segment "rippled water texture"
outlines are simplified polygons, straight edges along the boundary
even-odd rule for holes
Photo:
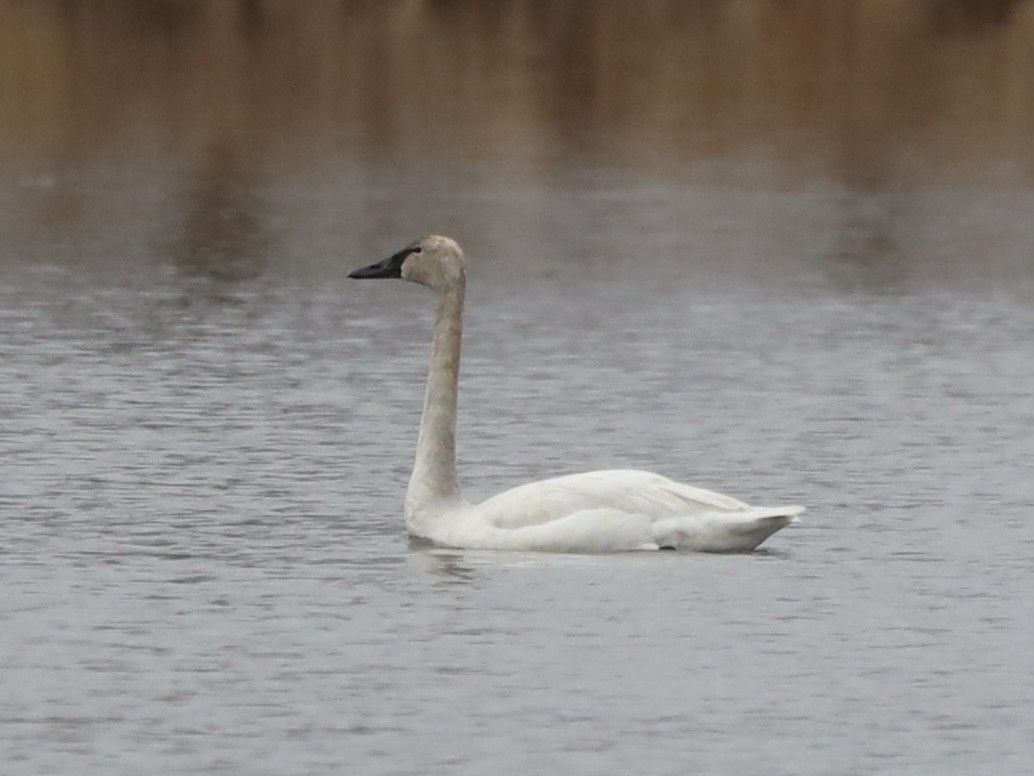
[[[1034,520],[1034,345],[1034,4],[1017,0],[567,3],[0,2],[0,770],[5,774],[637,773],[642,774],[1025,773],[1034,759]],[[432,230],[457,236],[472,260],[459,427],[461,478],[472,499],[533,478],[605,466],[639,466],[758,502],[806,503],[805,521],[774,536],[757,554],[572,556],[450,551],[409,544],[400,516],[426,371],[431,299],[408,283],[350,283],[347,273]]]

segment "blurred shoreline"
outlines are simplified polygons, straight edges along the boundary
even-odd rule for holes
[[[309,265],[336,272],[341,252],[374,257],[384,244],[433,230],[455,234],[476,253],[548,266],[559,256],[673,255],[674,272],[687,260],[727,267],[732,260],[765,267],[765,277],[836,265],[896,286],[919,265],[970,278],[974,268],[1012,280],[1029,275],[1030,209],[1034,200],[1034,2],[1030,0],[743,0],[616,2],[417,0],[394,2],[127,0],[0,0],[0,234],[9,262],[88,262],[106,266],[170,260],[183,272],[236,280]]]
[[[1017,0],[891,0],[679,3],[535,2],[175,2],[8,2],[0,5],[0,133],[5,155],[36,170],[113,153],[193,158],[214,146],[228,146],[249,161],[305,167],[329,155],[371,154],[405,165],[431,157],[547,165],[571,155],[616,164],[655,168],[746,150],[847,176],[868,174],[851,156],[868,157],[872,147],[913,156],[929,176],[955,169],[1031,179],[1034,109],[1034,4]],[[1002,160],[1014,163],[1009,171],[989,167]]]

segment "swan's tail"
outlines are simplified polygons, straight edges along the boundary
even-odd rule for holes
[[[667,519],[654,524],[654,532],[658,546],[684,550],[707,552],[749,552],[756,548],[770,536],[786,526],[799,521],[797,515],[805,511],[803,506],[784,506],[780,507],[752,507],[738,512],[711,512]]]
[[[797,516],[805,511],[805,506],[793,505],[791,506],[769,507],[752,507],[745,513],[755,520],[773,520],[784,519],[785,521],[780,527],[790,524],[801,522]]]

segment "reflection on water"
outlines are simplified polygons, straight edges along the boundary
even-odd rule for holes
[[[858,286],[872,294],[903,287],[909,262],[902,254],[902,238],[897,234],[910,223],[907,195],[870,187],[845,189],[840,196],[838,221],[834,229],[834,245],[830,252],[831,266],[830,274],[841,288],[848,289]]]
[[[14,254],[34,261],[132,254],[142,261],[162,245],[185,270],[230,279],[252,278],[267,264],[317,266],[343,251],[380,249],[384,237],[451,230],[477,250],[497,254],[501,243],[528,257],[552,253],[578,229],[587,254],[627,253],[612,224],[641,233],[678,227],[702,257],[780,249],[824,263],[834,282],[886,288],[915,275],[915,266],[958,275],[980,252],[995,272],[1009,276],[1027,255],[1034,160],[1034,4],[1026,0],[854,0],[850,2],[566,3],[556,7],[530,2],[290,3],[66,2],[0,3],[0,138],[4,165],[0,230]],[[660,202],[636,201],[635,188],[660,185]],[[726,200],[734,192],[752,192],[754,199]]]
[[[179,241],[171,247],[178,266],[188,273],[196,273],[227,281],[247,280],[259,276],[264,268],[270,243],[268,220],[264,218],[254,188],[247,179],[253,168],[243,166],[236,156],[235,149],[213,146],[207,150],[184,193],[186,220],[175,231]]]

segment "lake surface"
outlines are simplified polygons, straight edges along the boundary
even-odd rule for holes
[[[4,774],[671,773],[758,774],[1026,772],[1034,758],[1034,400],[1034,55],[1034,4],[1026,2],[812,3],[653,3],[633,14],[612,3],[403,3],[1,3],[0,130],[0,760]],[[759,503],[805,503],[809,512],[750,555],[636,554],[585,556],[452,551],[410,543],[401,520],[428,359],[430,297],[410,284],[349,282],[346,274],[433,230],[458,237],[471,259],[459,426],[460,478],[470,499],[552,474],[619,466],[645,468]]]

